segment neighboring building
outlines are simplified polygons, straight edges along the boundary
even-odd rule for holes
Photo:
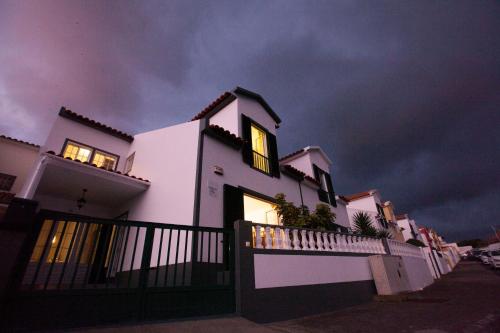
[[[404,237],[401,229],[398,225],[397,223],[397,219],[395,214],[395,210],[394,206],[391,201],[387,201],[382,205],[383,209],[384,215],[389,225],[389,231],[394,239],[400,241],[405,242]]]
[[[379,191],[374,189],[368,191],[344,196],[340,196],[348,203],[347,207],[347,211],[350,223],[352,229],[354,229],[354,216],[360,212],[366,212],[371,218],[373,226],[378,230],[390,231],[389,221],[386,218],[384,212],[383,205]]]
[[[416,224],[414,220],[410,219],[407,214],[401,214],[396,216],[398,226],[401,228],[403,236],[405,241],[407,241],[410,239],[414,239],[422,241],[422,237],[421,237]]]
[[[38,156],[40,147],[37,145],[2,135],[0,135],[0,220],[1,220],[6,209],[7,205],[14,196],[19,193],[29,174],[32,170],[34,163]]]

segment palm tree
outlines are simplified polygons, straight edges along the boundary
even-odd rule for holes
[[[371,218],[366,212],[358,212],[353,215],[354,224],[354,231],[357,233],[368,236],[377,236],[377,231],[373,225]]]
[[[389,231],[385,230],[381,230],[377,231],[377,237],[382,238],[392,239],[392,235]]]

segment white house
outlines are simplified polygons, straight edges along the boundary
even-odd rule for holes
[[[342,196],[342,197],[347,203],[347,212],[351,228],[355,229],[354,222],[354,216],[358,213],[365,213],[369,215],[372,221],[372,225],[378,230],[382,230],[389,231],[389,222],[386,218],[383,210],[384,204],[381,198],[379,191],[374,189],[350,195]]]
[[[402,230],[402,231],[404,238],[405,242],[406,241],[410,239],[415,239],[424,242],[424,241],[423,237],[422,237],[418,227],[414,220],[409,218],[407,214],[396,215],[398,225]]]
[[[330,174],[331,161],[320,147],[306,147],[279,160],[277,148],[277,131],[281,120],[260,95],[239,87],[224,94],[188,122],[131,136],[77,114],[63,107],[46,140],[40,149],[40,156],[19,196],[38,201],[41,208],[109,218],[121,216],[126,213],[131,220],[219,227],[230,227],[234,220],[242,218],[258,223],[278,223],[273,208],[274,195],[281,192],[296,205],[307,205],[312,211],[319,202],[328,203],[338,216],[337,223],[341,226],[348,227],[344,200],[336,199]],[[76,200],[84,195],[86,204],[78,210]]]

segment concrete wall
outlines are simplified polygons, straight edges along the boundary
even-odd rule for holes
[[[402,256],[403,263],[405,267],[408,277],[411,290],[414,291],[420,290],[426,287],[434,282],[434,280],[425,259],[421,258]]]
[[[333,283],[373,280],[367,256],[345,256],[293,255],[254,254],[255,284],[255,289],[308,285],[326,284]]]
[[[53,151],[57,154],[61,153],[66,139],[74,140],[74,141],[94,147],[119,156],[118,166],[116,170],[123,171],[126,159],[129,153],[130,143],[126,141],[90,127],[62,117],[57,117],[57,118],[53,125],[45,142],[40,150],[42,152]]]
[[[25,144],[2,138],[0,138],[0,173],[3,173],[16,176],[16,178],[12,188],[11,188],[10,192],[16,194],[20,192],[30,173],[38,156],[39,148]]]

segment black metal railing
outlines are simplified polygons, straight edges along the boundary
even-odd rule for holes
[[[39,220],[40,230],[32,251],[30,261],[24,273],[21,289],[39,290],[158,287],[172,288],[177,287],[216,286],[233,285],[233,267],[234,231],[228,229],[130,221],[98,219],[49,211],[41,211]]]
[[[269,158],[255,151],[252,151],[253,155],[253,166],[258,169],[266,173],[268,173],[270,172],[269,163]]]

